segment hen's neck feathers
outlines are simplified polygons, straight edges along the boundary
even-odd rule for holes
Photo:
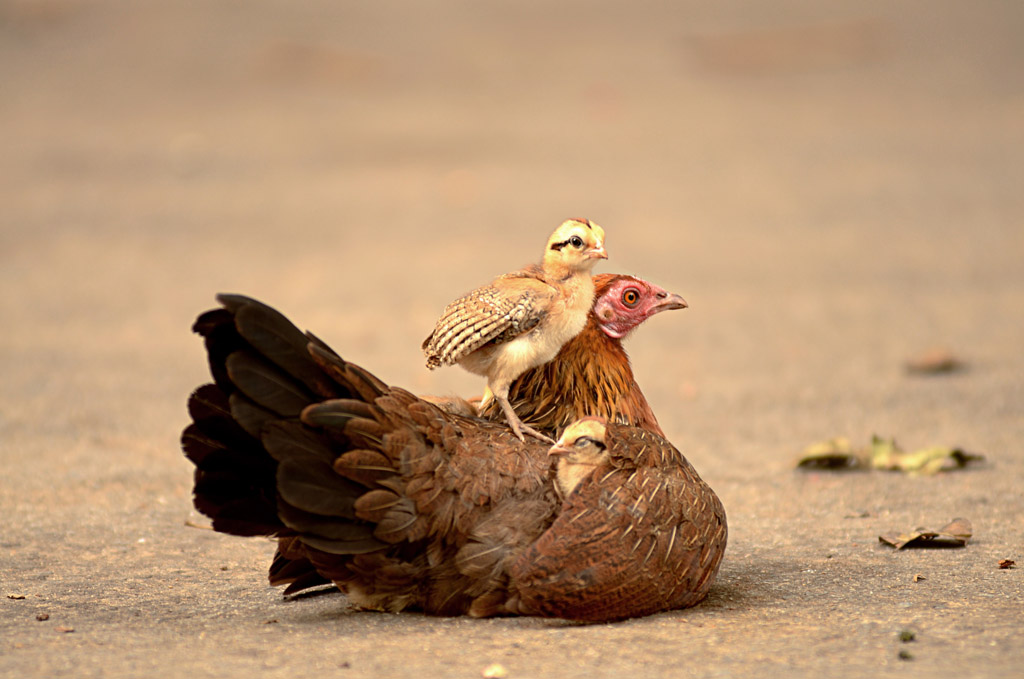
[[[537,428],[557,433],[581,416],[596,415],[606,417],[609,421],[627,423],[663,435],[654,413],[635,381],[629,359],[620,341],[608,337],[598,325],[596,318],[590,315],[581,334],[565,345],[552,361],[527,372],[514,382],[509,393],[509,401],[523,421]]]

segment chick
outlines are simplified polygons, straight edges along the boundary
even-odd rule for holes
[[[556,482],[563,498],[568,496],[586,476],[592,473],[594,469],[609,461],[610,455],[605,443],[607,420],[599,417],[584,417],[568,426],[558,441],[549,451],[549,455],[559,457],[556,468]]]
[[[597,260],[607,258],[603,228],[585,219],[564,221],[549,238],[542,262],[502,276],[449,304],[422,346],[430,369],[457,363],[469,371],[487,377],[487,386],[481,408],[493,400],[498,401],[515,436],[524,441],[524,433],[552,443],[552,439],[522,422],[508,402],[510,384],[524,372],[551,360],[565,343],[580,333],[585,326],[594,295],[594,284],[590,273]]]

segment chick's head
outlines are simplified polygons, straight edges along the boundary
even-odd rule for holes
[[[556,479],[564,496],[570,494],[588,474],[611,458],[605,443],[607,421],[600,417],[584,417],[569,425],[556,443],[549,451],[549,455],[557,457]]]
[[[682,297],[637,277],[621,274],[600,274],[594,277],[595,287],[595,299],[593,310],[602,331],[611,338],[621,339],[647,319],[662,311],[687,308],[688,304]]]
[[[571,219],[564,222],[556,229],[548,240],[543,262],[545,271],[562,277],[581,272],[589,272],[600,258],[605,260],[608,256],[604,246],[604,230],[598,225],[586,219]]]

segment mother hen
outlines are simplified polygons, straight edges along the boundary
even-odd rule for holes
[[[416,609],[438,615],[532,613],[573,617],[572,611],[524,604],[510,575],[513,565],[559,519],[562,503],[552,482],[546,444],[519,440],[504,425],[448,413],[404,390],[387,385],[358,366],[344,361],[313,335],[304,335],[274,309],[243,296],[221,295],[222,308],[201,314],[194,327],[205,339],[215,383],[198,388],[188,403],[193,422],[182,434],[184,452],[196,466],[194,498],[196,508],[213,519],[213,529],[235,535],[277,535],[280,545],[269,575],[273,584],[291,583],[290,593],[330,581],[348,593],[352,603],[365,608],[394,611]],[[624,601],[590,619],[613,619],[651,612]],[[659,445],[670,445],[653,435]]]

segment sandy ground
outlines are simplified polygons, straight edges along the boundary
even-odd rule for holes
[[[635,2],[380,2],[137,2],[126,0],[0,1],[0,366],[0,675],[14,677],[260,676],[475,677],[497,662],[513,677],[698,676],[1018,676],[1023,663],[1024,496],[1024,5],[1012,2]],[[612,625],[583,626],[536,619],[468,620],[352,612],[341,595],[286,601],[264,581],[272,545],[191,528],[191,467],[178,450],[187,393],[206,378],[204,353],[188,325],[222,290],[262,297],[389,382],[426,393],[476,393],[480,381],[455,369],[427,373],[417,347],[446,301],[496,274],[535,259],[551,227],[569,216],[588,216],[606,227],[611,260],[601,270],[637,273],[687,297],[691,309],[656,318],[628,343],[637,373],[667,432],[720,494],[730,518],[730,543],[717,584],[700,607]],[[792,465],[804,445],[840,434],[862,444],[875,432],[908,446],[958,445],[988,456],[978,468],[923,479],[884,473],[800,473]],[[878,534],[941,524],[958,515],[971,519],[976,537],[965,549],[895,551],[878,544]],[[907,376],[902,362],[931,346],[948,347],[968,368],[942,377]]]

